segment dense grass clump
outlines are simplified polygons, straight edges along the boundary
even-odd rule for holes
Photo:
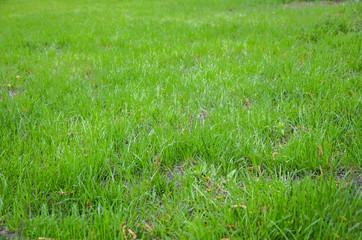
[[[361,235],[362,204],[361,195],[362,171],[361,130],[362,6],[360,1],[326,2],[312,2],[228,0],[222,1],[166,0],[32,1],[0,1],[0,238],[36,239],[40,238],[73,239],[223,239],[359,239]]]

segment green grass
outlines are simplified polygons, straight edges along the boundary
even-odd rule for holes
[[[290,1],[212,0],[157,0],[51,1],[1,0],[0,5],[0,238],[37,239],[41,237],[63,239],[123,239],[123,229],[131,240],[130,228],[141,239],[361,239],[362,199],[361,87],[362,51],[362,5],[358,0],[340,3],[284,4]]]

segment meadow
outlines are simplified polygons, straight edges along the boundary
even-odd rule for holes
[[[362,239],[362,120],[361,116],[362,78],[362,5],[360,1],[296,2],[285,0],[76,0],[0,0],[0,239]]]

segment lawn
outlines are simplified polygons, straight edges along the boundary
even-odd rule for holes
[[[73,0],[0,0],[0,239],[274,239],[362,239],[362,103],[362,3],[358,0],[338,2],[291,2],[284,0]]]

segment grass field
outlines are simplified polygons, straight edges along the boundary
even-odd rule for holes
[[[0,0],[0,239],[123,239],[237,239],[362,239],[362,120],[361,116],[362,78],[362,5],[361,1],[292,3],[280,0],[204,0],[108,0],[90,1]]]

